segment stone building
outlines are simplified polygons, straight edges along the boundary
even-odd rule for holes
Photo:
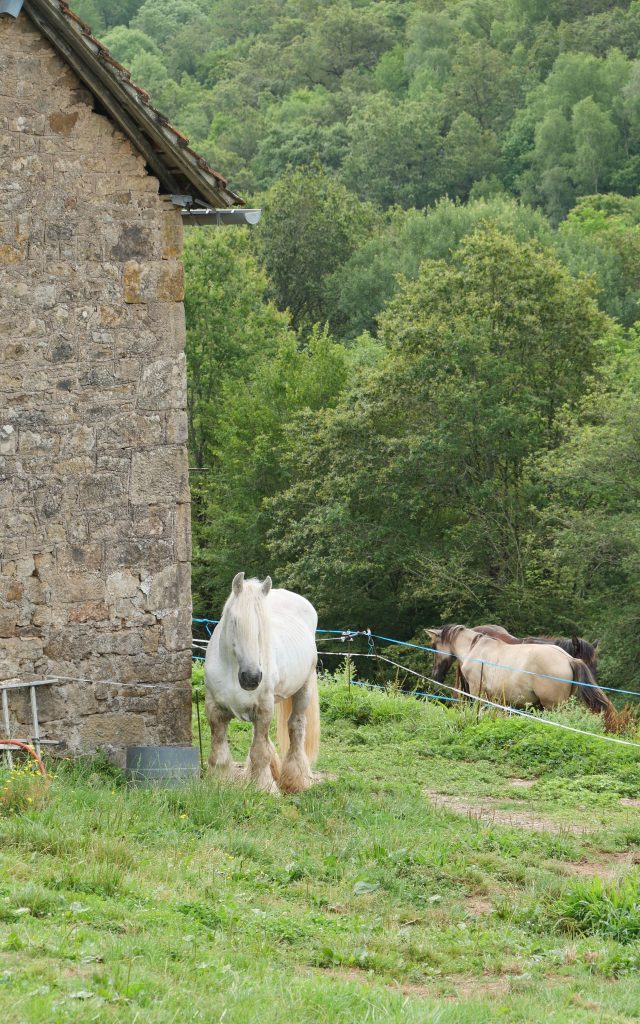
[[[38,690],[43,733],[76,752],[105,747],[120,759],[127,744],[191,742],[190,662],[190,504],[187,459],[186,393],[181,204],[192,203],[196,212],[241,202],[177,132],[61,0],[0,0],[0,680],[74,677]],[[24,697],[11,691],[12,727],[28,730]]]

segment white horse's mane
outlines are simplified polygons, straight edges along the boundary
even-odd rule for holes
[[[221,623],[226,630],[232,628],[240,642],[249,646],[255,643],[258,638],[261,653],[266,653],[269,637],[269,621],[266,608],[265,597],[261,582],[257,577],[243,580],[241,592],[237,595],[232,591],[227,600],[223,609]],[[233,618],[229,613],[232,607],[234,611]]]

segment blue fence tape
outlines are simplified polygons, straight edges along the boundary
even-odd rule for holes
[[[370,640],[377,640],[399,646],[406,647],[430,653],[440,653],[436,649],[423,645],[371,633],[369,630],[358,630],[316,629],[317,634],[333,634],[337,640],[352,640],[360,636],[364,637]],[[616,694],[640,698],[640,693],[632,691],[602,685],[583,682],[573,681],[575,685],[591,688],[595,688]],[[520,672],[555,681],[567,682],[566,678],[553,676],[521,669]],[[204,624],[210,637],[212,631],[206,627],[218,624],[219,620],[203,618],[192,618],[193,623]],[[480,659],[469,659],[476,663],[498,668],[506,668],[511,670],[509,666],[505,666]],[[203,661],[204,658],[194,655],[192,660]],[[422,694],[429,697],[434,695]]]

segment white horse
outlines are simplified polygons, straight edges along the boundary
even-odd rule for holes
[[[228,726],[231,718],[253,722],[253,737],[244,775],[261,789],[275,794],[279,791],[296,792],[307,789],[312,781],[311,768],[319,749],[320,723],[316,670],[317,654],[315,639],[317,613],[309,601],[297,594],[284,589],[272,589],[271,578],[245,580],[242,571],[234,577],[231,592],[207,648],[204,671],[206,692],[205,703],[212,739],[209,767],[224,774],[232,774],[234,770],[228,741]],[[269,738],[269,728],[276,705],[278,745],[285,759],[281,767],[278,755]]]

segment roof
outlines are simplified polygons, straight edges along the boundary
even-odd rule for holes
[[[107,48],[92,35],[90,27],[74,14],[65,0],[24,0],[23,11],[99,102],[107,115],[122,131],[145,159],[151,173],[159,179],[163,191],[170,194],[192,197],[196,207],[227,207],[245,202],[227,187],[226,180],[209,166],[205,160],[189,147],[189,140],[169,123],[167,118],[152,106],[148,93],[133,83],[129,72],[111,56]],[[0,9],[13,14],[12,6],[20,6],[13,0],[0,5]]]

